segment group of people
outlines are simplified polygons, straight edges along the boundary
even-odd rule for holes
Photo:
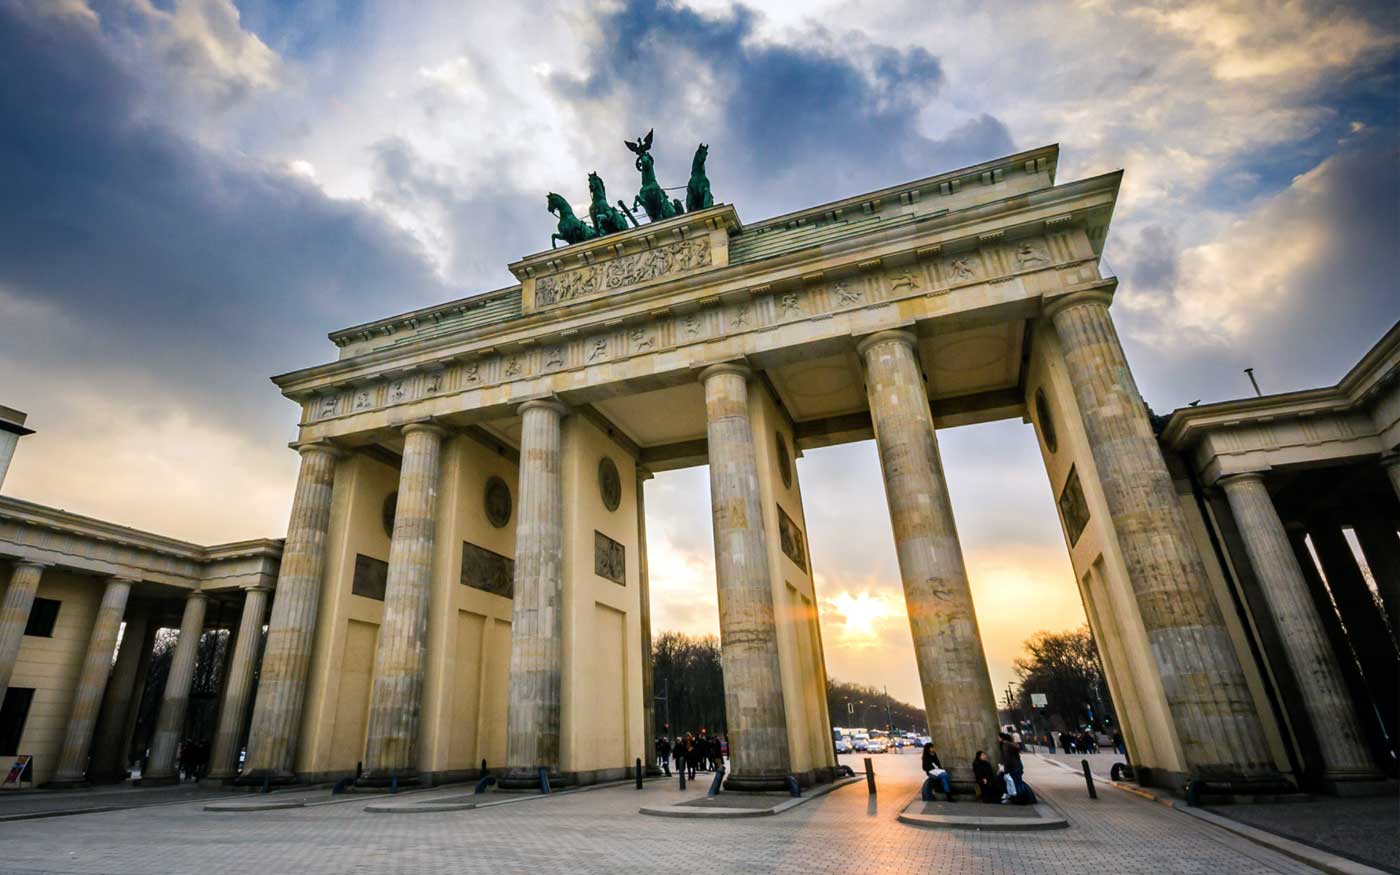
[[[1101,748],[1097,735],[1091,730],[1080,730],[1076,731],[1062,731],[1058,733],[1048,733],[1037,740],[1053,753],[1060,752],[1067,754],[1095,754],[1100,752]],[[1121,732],[1114,731],[1112,738],[1114,753],[1125,754],[1125,748]]]
[[[994,766],[985,750],[977,750],[971,766],[980,801],[986,803],[1002,803],[1031,804],[1036,801],[1033,791],[1023,780],[1022,747],[1019,737],[1008,731],[998,733],[998,751],[1001,762],[1000,771]],[[933,744],[929,742],[924,745],[921,766],[931,780],[930,787],[935,786],[942,791],[949,802],[956,801],[951,789],[947,770],[942,765]],[[931,791],[925,794],[925,799],[933,799]]]
[[[710,734],[702,727],[697,735],[688,732],[673,739],[658,737],[655,742],[655,752],[657,764],[667,775],[671,775],[671,763],[674,762],[677,771],[686,774],[688,778],[693,780],[698,772],[713,772],[723,768],[728,751],[727,741],[717,734]]]

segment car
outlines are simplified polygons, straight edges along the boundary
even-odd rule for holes
[[[874,754],[878,752],[882,754],[888,752],[888,746],[884,738],[870,738],[867,742],[866,752]]]
[[[868,746],[871,740],[865,733],[854,734],[852,743],[854,751],[859,752],[864,752],[868,750]]]
[[[844,738],[840,738],[834,742],[836,754],[846,754],[851,753],[853,749],[850,741]]]

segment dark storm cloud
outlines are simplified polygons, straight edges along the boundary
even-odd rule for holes
[[[919,126],[920,113],[946,82],[939,60],[923,48],[901,48],[875,43],[858,34],[834,35],[818,29],[807,30],[799,44],[764,43],[755,32],[755,12],[737,4],[723,17],[712,17],[660,0],[633,0],[596,22],[603,39],[592,47],[584,75],[555,74],[555,92],[578,105],[581,115],[608,98],[621,97],[635,128],[658,127],[662,167],[688,162],[690,145],[675,146],[679,139],[703,139],[712,145],[711,159],[731,181],[731,189],[742,186],[746,200],[774,211],[796,208],[930,174],[1015,151],[1009,132],[998,119],[984,113],[956,126],[941,137],[928,137]]]
[[[330,199],[307,181],[244,158],[210,151],[151,120],[140,109],[144,85],[110,50],[98,25],[86,18],[43,11],[43,7],[3,2],[0,6],[0,179],[8,207],[0,216],[0,305],[9,297],[19,304],[0,316],[0,358],[25,356],[58,373],[81,372],[91,383],[121,394],[123,382],[159,385],[159,390],[202,399],[208,414],[233,418],[279,409],[248,402],[274,391],[262,380],[267,374],[311,363],[327,329],[446,298],[425,257],[414,240],[359,204]],[[40,308],[52,314],[39,325],[21,321]],[[234,400],[209,406],[211,396]]]

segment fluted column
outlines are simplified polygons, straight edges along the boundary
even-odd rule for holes
[[[652,644],[649,591],[649,578],[644,494],[644,483],[654,475],[645,468],[637,465],[635,478],[637,495],[636,508],[638,527],[639,615],[641,639],[642,667],[642,697],[644,705],[644,735],[647,755],[643,757],[647,774],[656,774],[661,771],[656,765],[655,745],[656,739]]]
[[[326,443],[300,446],[301,464],[269,623],[242,780],[254,784],[266,778],[276,783],[294,780],[294,760],[306,689],[322,582],[336,462],[341,452]]]
[[[155,631],[149,610],[136,609],[129,614],[121,638],[118,655],[108,682],[94,738],[91,760],[87,775],[90,782],[116,782],[126,779],[131,728],[131,724],[139,707],[141,672],[148,661]]]
[[[1302,706],[1314,728],[1323,760],[1323,780],[1334,781],[1371,780],[1379,778],[1340,669],[1285,530],[1260,473],[1245,473],[1222,478],[1219,482],[1224,491],[1270,613],[1279,634],[1288,665],[1302,695]]]
[[[108,581],[91,631],[89,643],[73,698],[73,702],[56,770],[50,782],[53,787],[86,783],[87,767],[98,716],[112,667],[112,660],[132,583],[129,579],[112,578]]]
[[[187,596],[177,640],[163,693],[148,762],[140,780],[143,785],[177,783],[179,778],[176,768],[176,756],[181,742],[200,638],[202,634],[208,598],[206,594],[196,591]]]
[[[914,334],[893,330],[871,336],[858,345],[866,366],[867,391],[930,732],[953,782],[965,788],[976,784],[969,767],[979,749],[995,755],[998,728],[996,705],[942,465]]]
[[[736,364],[718,364],[705,369],[700,376],[704,386],[708,424],[707,437],[719,609],[721,655],[731,767],[725,786],[731,789],[750,790],[782,789],[791,769],[771,578],[754,439],[748,412],[749,368]]]
[[[568,409],[555,401],[541,400],[524,403],[520,409],[522,419],[511,654],[508,702],[507,773],[502,780],[502,786],[536,786],[539,767],[547,768],[552,782],[559,780],[562,676],[563,549],[562,420]]]
[[[8,689],[32,606],[45,564],[23,561],[15,563],[3,601],[0,605],[0,703]]]
[[[1195,545],[1107,308],[1111,297],[1101,292],[1076,292],[1052,302],[1046,310],[1056,330],[1099,479],[1187,765],[1188,777],[1237,784],[1278,786],[1279,780],[1242,668]]]
[[[1380,461],[1382,466],[1385,470],[1398,498],[1400,498],[1400,449],[1395,449],[1382,456]]]
[[[238,773],[238,754],[247,715],[254,674],[256,668],[269,589],[265,587],[250,587],[245,590],[245,598],[234,648],[230,662],[207,777],[211,779],[234,778]]]
[[[405,447],[402,461],[385,594],[383,618],[379,634],[371,693],[363,783],[388,783],[394,775],[401,781],[415,779],[417,771],[416,753],[426,651],[441,444],[446,431],[430,423],[415,423],[404,426]]]
[[[1400,645],[1400,538],[1393,523],[1377,515],[1358,519],[1353,529],[1382,600],[1393,640]]]

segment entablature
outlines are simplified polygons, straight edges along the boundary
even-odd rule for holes
[[[1122,174],[1114,173],[985,204],[956,213],[940,213],[900,228],[800,250],[761,261],[682,273],[609,295],[555,303],[511,321],[370,353],[275,378],[285,394],[304,404],[302,440],[354,433],[356,418],[399,407],[405,415],[429,407],[437,415],[493,406],[490,389],[520,383],[504,397],[519,399],[526,384],[546,377],[549,392],[568,392],[607,381],[580,372],[615,369],[621,360],[652,357],[652,370],[667,370],[680,358],[705,357],[722,340],[787,322],[819,322],[835,315],[883,306],[899,300],[943,298],[936,310],[976,309],[989,287],[1001,287],[993,297],[1032,298],[1099,280],[1092,227],[1108,223]],[[729,207],[704,211],[714,217],[705,233],[717,232]],[[436,403],[455,395],[455,404]]]

